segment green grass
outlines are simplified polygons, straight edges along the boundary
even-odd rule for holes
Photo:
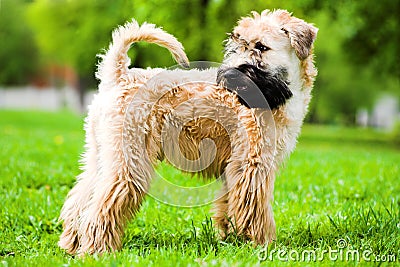
[[[278,240],[267,248],[255,247],[233,236],[225,242],[219,240],[210,220],[210,205],[197,208],[180,208],[163,204],[149,197],[144,203],[140,212],[127,228],[122,251],[112,254],[89,256],[82,259],[69,256],[56,246],[61,229],[57,219],[66,195],[72,186],[79,171],[78,159],[83,147],[83,118],[67,112],[57,113],[0,111],[0,265],[8,266],[209,266],[302,265],[310,263],[290,260],[309,250],[316,251],[317,255],[324,255],[324,260],[316,263],[331,266],[339,264],[357,265],[358,261],[353,260],[347,261],[345,255],[351,248],[360,252],[360,262],[365,262],[366,258],[390,261],[392,265],[399,264],[400,256],[400,150],[391,144],[387,134],[369,130],[305,125],[297,148],[276,180],[274,208]],[[162,165],[161,172],[176,179],[180,174]],[[322,251],[339,250],[330,261],[329,254]],[[339,249],[338,242],[346,242],[346,248]],[[289,258],[289,262],[281,261],[278,256]],[[266,259],[266,255],[273,256],[273,261]],[[364,251],[367,258],[361,257]],[[188,178],[181,174],[182,179]]]

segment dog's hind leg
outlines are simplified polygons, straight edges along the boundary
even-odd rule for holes
[[[63,222],[63,232],[60,237],[59,246],[64,249],[70,254],[74,254],[80,246],[78,235],[78,229],[83,213],[83,211],[91,196],[97,176],[98,146],[95,133],[96,129],[96,117],[94,111],[96,111],[95,107],[98,101],[94,101],[85,122],[86,136],[86,144],[85,146],[86,150],[81,159],[82,167],[82,173],[77,178],[77,182],[76,184],[69,193],[61,211],[60,218]]]
[[[117,101],[106,97],[111,106],[103,106],[101,112],[97,130],[98,149],[97,176],[92,188],[90,198],[83,209],[78,230],[79,246],[76,252],[80,254],[89,253],[101,253],[121,249],[123,232],[126,223],[138,210],[146,193],[153,170],[151,163],[146,157],[145,143],[142,124],[133,122],[133,118],[146,120],[145,116],[141,118],[137,113],[125,116]],[[124,130],[125,123],[129,126]]]

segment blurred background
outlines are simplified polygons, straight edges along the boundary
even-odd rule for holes
[[[315,46],[316,62],[319,72],[313,93],[313,99],[307,119],[309,123],[317,123],[371,127],[392,130],[397,127],[400,117],[399,104],[400,100],[399,31],[400,0],[360,1],[341,0],[333,1],[307,0],[295,1],[261,0],[254,1],[240,0],[52,0],[0,0],[0,109],[39,109],[50,110],[69,109],[84,113],[97,85],[94,75],[98,59],[96,55],[106,49],[111,39],[111,32],[117,26],[134,17],[141,23],[145,21],[157,24],[175,36],[182,42],[191,61],[203,60],[221,62],[223,57],[223,41],[241,16],[249,15],[249,11],[280,8],[289,10],[296,16],[314,24],[320,29]],[[130,51],[133,65],[139,67],[167,67],[175,64],[166,50],[153,45],[135,44],[135,48]]]

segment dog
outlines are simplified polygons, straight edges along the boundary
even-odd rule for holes
[[[266,10],[241,19],[226,41],[223,64],[218,68],[184,70],[190,65],[182,45],[176,38],[154,25],[146,23],[140,26],[134,20],[115,30],[108,50],[101,58],[96,76],[100,81],[99,90],[91,105],[85,122],[86,138],[86,150],[82,158],[82,172],[77,178],[77,182],[68,195],[61,212],[60,218],[63,222],[63,231],[58,245],[70,254],[103,253],[120,249],[125,225],[134,216],[148,191],[154,171],[152,165],[161,160],[165,160],[189,172],[197,172],[206,177],[220,177],[223,184],[220,194],[214,202],[214,212],[213,219],[223,238],[228,234],[234,232],[260,245],[268,243],[276,238],[272,208],[274,180],[278,168],[295,148],[297,138],[311,98],[311,92],[317,72],[313,62],[313,46],[318,29],[284,10]],[[168,49],[183,69],[167,70],[160,68],[129,68],[130,60],[127,53],[132,43],[143,41],[157,44]],[[207,150],[202,142],[206,139],[213,140],[215,150]]]

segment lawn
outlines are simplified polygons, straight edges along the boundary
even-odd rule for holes
[[[274,208],[278,240],[267,248],[253,246],[233,236],[224,242],[219,240],[210,220],[210,205],[194,208],[181,208],[163,204],[148,197],[138,215],[128,226],[122,251],[113,254],[88,256],[84,258],[71,257],[57,247],[58,237],[61,231],[61,225],[58,221],[59,212],[67,193],[73,185],[79,170],[78,160],[83,148],[83,118],[68,112],[53,113],[35,112],[0,111],[0,265],[7,266],[211,266],[306,265],[311,261],[324,265],[333,266],[339,263],[356,265],[360,262],[374,261],[392,264],[400,264],[400,149],[389,142],[387,134],[373,130],[305,125],[296,150],[276,179]],[[187,178],[162,165],[162,173]]]

